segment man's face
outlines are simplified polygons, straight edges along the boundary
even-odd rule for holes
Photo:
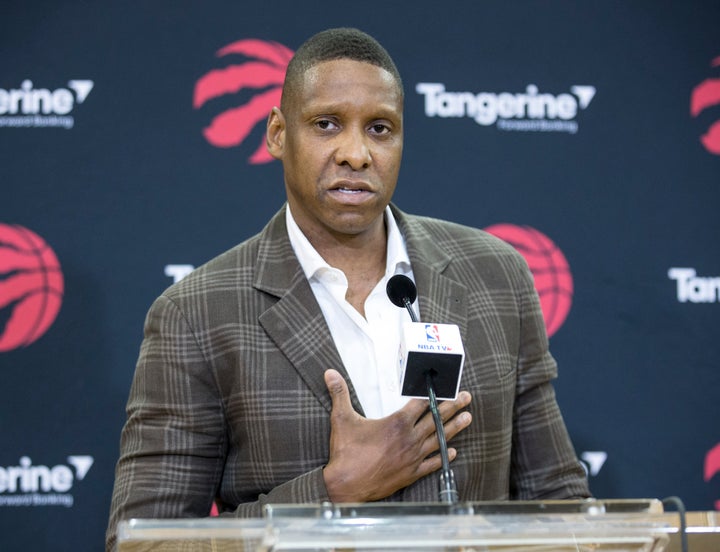
[[[268,145],[272,154],[283,162],[288,201],[295,220],[311,242],[331,243],[362,235],[375,236],[383,229],[383,212],[393,195],[400,167],[403,141],[402,128],[402,95],[397,83],[390,73],[372,64],[343,59],[320,63],[305,72],[300,88],[294,92],[283,113],[274,109],[268,124]]]

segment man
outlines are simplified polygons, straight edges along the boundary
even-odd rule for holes
[[[521,256],[506,244],[481,231],[438,220],[407,215],[390,203],[398,177],[403,143],[403,92],[401,79],[389,55],[372,37],[354,29],[333,29],[314,36],[299,49],[288,68],[280,109],[274,107],[266,125],[268,151],[283,163],[287,203],[261,233],[206,264],[159,297],[149,311],[123,432],[108,534],[108,548],[113,547],[117,521],[133,517],[206,517],[215,501],[222,515],[260,516],[266,503],[360,502],[382,500],[437,501],[438,443],[426,400],[401,398],[395,376],[400,327],[409,313],[392,305],[385,295],[386,280],[400,272],[417,282],[420,319],[459,325],[466,352],[461,394],[440,406],[461,501],[588,497],[586,477],[574,454],[549,381],[556,375],[532,278]]]

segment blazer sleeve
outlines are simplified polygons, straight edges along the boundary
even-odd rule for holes
[[[145,323],[144,336],[127,406],[127,421],[122,431],[106,544],[108,551],[115,548],[118,521],[134,518],[183,518],[208,516],[217,493],[225,466],[229,434],[222,398],[211,363],[198,343],[198,339],[183,313],[171,299],[161,295],[150,308]],[[320,467],[291,480],[260,496],[256,502],[241,504],[235,511],[225,515],[256,517],[261,516],[264,503],[314,502],[328,500]]]
[[[590,496],[585,470],[578,461],[556,400],[552,380],[557,377],[557,365],[550,353],[545,327],[538,297],[533,284],[532,275],[523,261],[520,272],[519,304],[520,308],[520,347],[518,359],[516,397],[514,411],[510,490],[511,499],[530,500],[584,498]]]

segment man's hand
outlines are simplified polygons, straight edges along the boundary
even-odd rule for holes
[[[439,455],[428,456],[439,449],[434,423],[426,400],[412,399],[401,409],[389,416],[376,420],[364,418],[353,409],[347,384],[341,375],[335,370],[326,370],[325,381],[332,400],[330,448],[330,459],[323,473],[330,500],[339,503],[366,502],[384,498],[441,468],[441,459]],[[457,413],[471,402],[471,395],[463,390],[455,401],[445,401],[440,404],[439,409],[444,425],[447,441],[471,424],[470,412]],[[448,452],[451,462],[456,456],[456,449],[449,448]]]

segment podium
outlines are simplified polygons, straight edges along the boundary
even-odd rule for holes
[[[667,549],[671,534],[678,531],[671,515],[664,512],[661,502],[656,500],[591,500],[569,501],[485,502],[455,504],[421,503],[328,504],[312,505],[268,505],[263,518],[245,519],[214,518],[175,520],[131,520],[120,523],[118,530],[118,552],[135,552],[196,551],[200,552],[349,551],[438,552],[523,551],[630,551],[659,552]]]

